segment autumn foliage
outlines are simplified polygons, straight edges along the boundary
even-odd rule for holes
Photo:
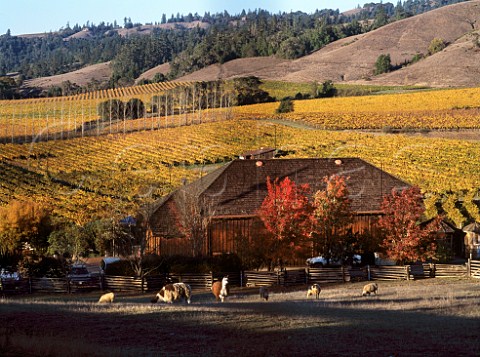
[[[379,226],[382,230],[384,234],[383,247],[390,258],[400,263],[414,262],[419,260],[424,261],[430,258],[434,259],[436,251],[435,233],[438,229],[440,218],[438,217],[429,224],[425,226],[420,225],[420,220],[424,212],[423,201],[423,196],[418,187],[415,186],[401,191],[392,190],[391,194],[384,197],[382,204],[382,210],[384,214],[379,220]]]
[[[309,186],[305,185],[298,186],[291,180],[287,177],[281,181],[277,178],[272,182],[268,176],[266,184],[268,192],[258,212],[270,236],[269,252],[271,263],[282,266],[282,262],[294,257],[296,253],[300,253],[304,249],[314,227],[314,219],[311,205],[308,198]]]
[[[50,211],[43,205],[30,201],[22,201],[14,200],[8,205],[0,208],[0,255],[12,253],[21,248],[21,243],[26,243],[40,251],[46,250],[47,244],[46,238],[50,232],[50,223],[49,219]]]
[[[317,230],[314,241],[314,250],[317,255],[319,253],[328,259],[335,257],[340,257],[344,248],[344,238],[348,232],[347,229],[352,222],[351,200],[349,198],[349,193],[346,184],[347,177],[333,175],[323,179],[326,186],[325,190],[317,191],[314,196],[314,212],[317,222]]]

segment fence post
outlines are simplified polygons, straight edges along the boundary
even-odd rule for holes
[[[341,268],[342,270],[342,279],[345,284],[346,279],[345,276],[345,268],[343,264]]]
[[[305,285],[306,283],[308,286],[309,283],[310,278],[309,280],[310,273],[309,272],[309,268],[307,268],[309,267],[305,268]]]
[[[371,274],[370,265],[367,265],[367,280],[370,281],[371,281]]]
[[[468,258],[467,263],[467,276],[470,277],[471,277],[471,258]]]
[[[410,267],[408,264],[406,267],[406,280],[409,281],[410,279]]]

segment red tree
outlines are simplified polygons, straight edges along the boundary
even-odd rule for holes
[[[317,191],[314,196],[314,213],[318,222],[316,234],[314,236],[314,253],[323,255],[326,259],[337,258],[342,258],[346,253],[345,238],[348,233],[348,229],[352,221],[351,203],[348,190],[346,186],[346,178],[342,176],[334,175],[323,179],[326,184],[326,189]]]
[[[282,268],[284,261],[294,257],[297,253],[302,251],[311,234],[314,224],[312,209],[307,196],[309,189],[308,185],[298,186],[287,177],[279,183],[278,177],[273,183],[267,176],[267,187],[268,193],[261,206],[258,213],[271,237],[270,244],[270,261],[274,264],[279,264]]]
[[[392,190],[391,195],[385,196],[382,205],[382,210],[384,214],[379,220],[379,227],[383,230],[384,238],[382,245],[386,250],[388,256],[400,263],[412,262],[420,260],[424,261],[429,258],[436,258],[436,251],[435,234],[438,230],[440,219],[439,216],[429,224],[425,226],[420,225],[420,220],[424,212],[423,197],[418,187],[413,187],[400,191]]]

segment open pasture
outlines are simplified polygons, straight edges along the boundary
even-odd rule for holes
[[[473,280],[437,280],[427,281],[378,282],[379,292],[377,296],[361,297],[363,283],[323,286],[319,301],[306,296],[306,287],[293,290],[271,290],[269,302],[261,301],[256,288],[234,289],[224,303],[215,302],[212,293],[204,291],[194,291],[191,306],[182,303],[166,304],[151,304],[152,294],[138,295],[124,295],[118,293],[114,304],[97,304],[98,294],[47,296],[30,296],[0,300],[0,356],[58,356],[67,354],[71,356],[184,356],[192,355],[217,356],[243,355],[248,356],[312,356],[316,355],[345,356],[359,355],[380,356],[478,356],[480,352],[478,332],[480,325],[480,282]]]

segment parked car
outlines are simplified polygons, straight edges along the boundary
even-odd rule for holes
[[[16,281],[20,280],[20,275],[19,273],[8,268],[2,268],[0,271],[0,279],[3,280]]]
[[[73,265],[70,270],[70,271],[67,275],[67,277],[70,281],[72,284],[80,286],[85,285],[89,285],[93,283],[94,279],[92,275],[88,270],[86,266],[82,265]]]
[[[326,258],[322,256],[318,256],[306,259],[306,265],[310,267],[322,267],[327,265],[334,266],[340,266],[344,264],[349,262],[349,260],[351,265],[360,265],[361,261],[361,256],[359,255],[353,255],[353,259],[344,259],[332,258],[328,264],[328,262]]]

